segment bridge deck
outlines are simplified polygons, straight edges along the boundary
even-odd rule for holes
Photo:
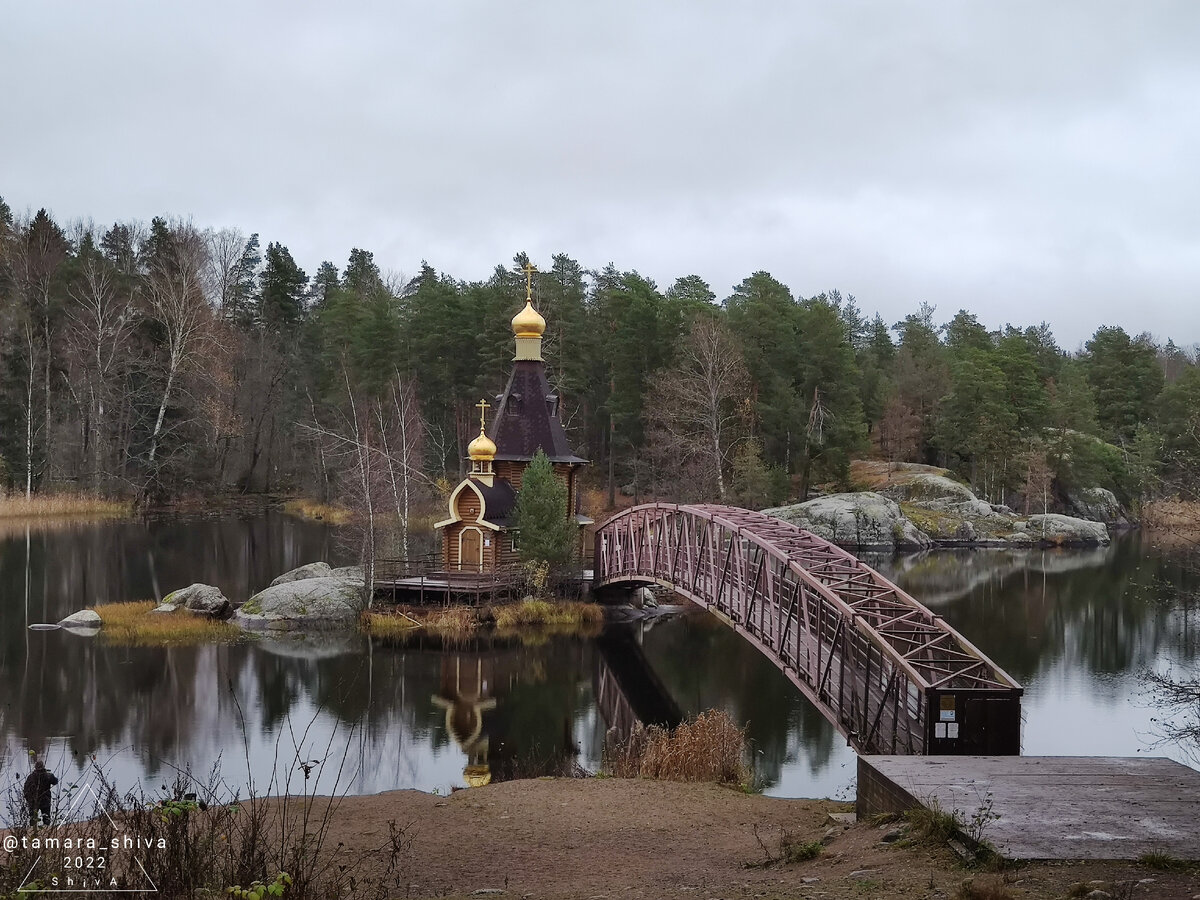
[[[958,813],[967,824],[981,810],[991,809],[981,835],[1006,859],[1136,859],[1147,853],[1164,852],[1181,859],[1200,858],[1200,772],[1163,758],[1036,757],[943,757],[931,758],[868,756],[858,758],[858,817],[892,813],[935,802],[941,810]]]
[[[1021,687],[945,621],[848,552],[789,523],[751,510],[709,505],[647,504],[622,512],[601,525],[596,532],[596,587],[642,581],[659,582],[717,613],[773,661],[862,752],[1019,754]]]

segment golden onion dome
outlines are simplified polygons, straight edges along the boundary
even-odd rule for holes
[[[491,783],[492,775],[490,768],[486,763],[481,765],[469,765],[465,767],[463,771],[464,779],[469,787],[481,787]]]
[[[482,426],[480,432],[476,438],[472,440],[468,446],[468,454],[470,459],[476,461],[489,461],[494,459],[497,449],[495,443],[485,435]]]
[[[513,331],[516,337],[541,337],[546,329],[546,321],[534,308],[531,301],[527,300],[525,307],[513,317],[511,323]]]

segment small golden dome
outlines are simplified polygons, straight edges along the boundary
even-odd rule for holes
[[[472,440],[468,446],[468,454],[470,459],[476,461],[488,461],[493,460],[497,451],[497,448],[494,442],[488,438],[481,427],[480,433],[476,438]]]
[[[512,319],[511,323],[513,331],[516,337],[539,337],[543,335],[546,325],[546,321],[534,308],[531,301],[527,300],[525,307]]]

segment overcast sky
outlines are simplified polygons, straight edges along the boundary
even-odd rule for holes
[[[352,246],[372,250],[382,268],[412,275],[422,259],[460,279],[480,279],[523,248],[538,262],[564,250],[588,267],[636,269],[666,288],[678,275],[700,274],[720,298],[749,273],[764,268],[804,296],[837,287],[892,323],[927,300],[943,322],[964,306],[990,327],[1049,321],[1063,346],[1073,349],[1103,323],[1191,344],[1200,341],[1200,2],[899,2],[564,2],[311,3],[36,2],[0,0],[0,192],[17,212],[45,205],[61,220],[92,216],[98,223],[180,214],[203,226],[233,226],[286,244],[310,275],[323,258],[343,265]]]

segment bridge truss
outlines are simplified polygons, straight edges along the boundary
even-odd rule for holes
[[[751,510],[713,505],[646,504],[619,513],[598,527],[595,542],[595,588],[651,582],[663,585],[717,614],[763,653],[811,700],[860,753],[905,754],[1019,754],[1021,686],[937,615],[848,552],[788,522]]]

